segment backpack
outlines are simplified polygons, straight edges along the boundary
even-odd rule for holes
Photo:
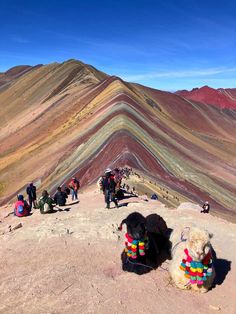
[[[48,203],[44,203],[43,208],[44,213],[46,213],[50,211],[50,207]]]
[[[17,206],[17,211],[19,214],[23,214],[24,212],[24,206],[20,205]]]

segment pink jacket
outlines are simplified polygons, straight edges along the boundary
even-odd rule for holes
[[[15,204],[14,212],[16,216],[21,217],[26,216],[28,215],[30,210],[28,209],[30,209],[29,206],[26,201],[17,201]],[[23,212],[19,212],[19,210],[22,206],[23,210]]]

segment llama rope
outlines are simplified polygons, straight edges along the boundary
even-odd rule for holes
[[[185,277],[190,279],[190,284],[192,284],[203,285],[204,283],[207,279],[208,276],[209,278],[212,274],[212,257],[210,252],[206,255],[202,262],[193,261],[192,257],[190,256],[187,247],[184,251],[184,252],[186,256],[182,261],[180,267],[180,269],[184,271],[185,273]]]

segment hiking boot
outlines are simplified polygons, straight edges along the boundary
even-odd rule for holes
[[[118,203],[115,203],[116,208],[120,208],[119,207]]]
[[[106,209],[110,209],[110,204],[107,204]]]

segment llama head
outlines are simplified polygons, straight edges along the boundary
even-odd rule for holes
[[[122,225],[125,224],[126,224],[127,228],[127,232],[129,235],[131,237],[136,240],[143,239],[146,233],[146,218],[141,214],[137,212],[132,212],[134,213],[129,214],[126,219],[123,220],[120,225],[119,230],[122,230]]]
[[[189,231],[187,239],[187,244],[189,251],[190,256],[192,257],[194,261],[202,261],[207,254],[208,254],[211,249],[210,239],[212,238],[212,234],[209,234],[207,230],[201,229],[196,227],[192,227]]]

